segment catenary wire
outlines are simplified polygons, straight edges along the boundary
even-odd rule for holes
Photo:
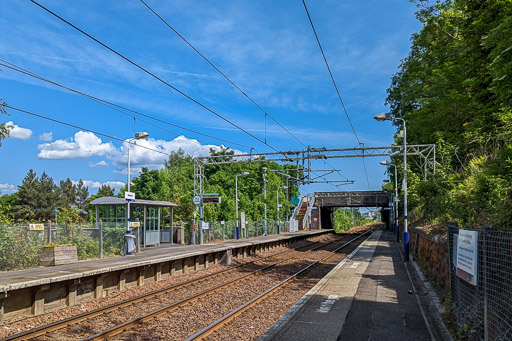
[[[3,66],[12,70],[29,76],[57,86],[101,104],[130,117],[134,118],[136,117],[123,111],[128,111],[144,117],[149,118],[158,122],[172,126],[197,134],[220,141],[248,148],[252,148],[249,146],[203,133],[184,127],[174,124],[140,112],[108,101],[88,94],[71,88],[54,81],[48,79],[35,73],[0,58],[0,66]],[[140,121],[146,123],[164,131],[177,135],[181,135],[165,129],[159,126],[144,120],[137,118]]]
[[[301,144],[305,147],[307,147],[304,143],[279,122],[271,115],[267,112],[258,104],[245,92],[214,64],[203,54],[195,47],[173,27],[161,16],[150,6],[143,0],[138,0],[143,4],[157,17],[170,29],[188,45],[212,67],[230,83],[234,87],[251,102],[265,115],[265,126],[266,124],[266,118],[267,116],[271,119],[292,137]],[[265,142],[267,141],[265,136]]]
[[[119,141],[123,143],[132,144],[145,149],[165,155],[170,156],[171,154],[158,150],[148,147],[142,145],[138,145],[133,143],[114,136],[92,130],[59,120],[51,118],[50,117],[34,113],[29,111],[14,107],[5,103],[1,104],[1,106],[20,112],[36,117],[57,123],[63,125],[71,127],[85,131],[91,132],[97,135],[103,136],[111,139]]]
[[[338,97],[343,109],[351,128],[356,139],[359,144],[362,144],[359,139],[349,116],[348,112],[342,99],[337,85],[332,73],[321,44],[315,28],[313,22],[306,4],[304,0],[302,0],[303,5],[310,23],[312,29],[316,40],[322,55],[324,61],[335,89]],[[366,167],[365,162],[363,157],[362,161],[367,183],[369,190],[370,186]]]
[[[89,38],[102,46],[126,61],[152,77],[170,88],[194,103],[243,132],[249,136],[264,144],[276,152],[279,151],[272,146],[249,132],[210,108],[200,102],[184,92],[180,90],[161,78],[117,51],[92,36],[79,28],[73,24],[39,3],[34,0],[28,0],[30,1],[44,10],[55,17]]]

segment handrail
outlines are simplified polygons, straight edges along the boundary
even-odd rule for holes
[[[296,206],[292,215],[292,218],[295,219],[296,219],[301,207],[302,207],[303,199],[304,201],[305,196],[301,196],[301,198],[298,205]]]
[[[303,223],[302,225],[303,229],[308,227],[310,222],[311,213],[315,200],[315,196],[313,195],[308,194],[308,204],[306,212],[303,219]]]

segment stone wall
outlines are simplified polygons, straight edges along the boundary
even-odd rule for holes
[[[447,239],[446,233],[432,231],[428,228],[422,227],[410,227],[409,231],[410,233],[410,254],[420,267],[422,271],[436,291],[440,298],[443,299],[448,296],[450,288],[449,285],[449,259]]]

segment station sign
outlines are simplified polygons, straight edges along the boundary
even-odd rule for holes
[[[34,224],[29,224],[29,230],[34,231],[44,231],[44,224],[42,223],[36,223]]]
[[[126,191],[125,194],[125,200],[128,201],[135,201],[135,194],[134,192],[130,192]]]
[[[195,205],[199,205],[201,202],[201,197],[199,196],[195,196],[194,195],[193,202]]]
[[[218,197],[203,197],[203,204],[220,204],[221,202],[221,198],[220,196]]]

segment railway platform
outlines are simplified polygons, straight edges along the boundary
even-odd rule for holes
[[[413,262],[404,263],[399,246],[395,243],[392,232],[380,231],[375,232],[348,257],[340,263],[300,300],[277,322],[262,336],[260,340],[417,340],[451,340],[450,335],[444,325],[428,291],[423,284]]]
[[[311,237],[333,232],[325,229],[323,230],[302,231],[277,235],[263,236],[198,245],[188,245],[164,244],[157,246],[144,248],[140,253],[130,256],[106,258],[47,267],[41,267],[0,273],[0,320],[9,317],[39,315],[62,307],[75,305],[84,300],[104,297],[114,290],[122,291],[128,288],[160,280],[167,277],[207,268],[212,264],[219,262],[229,263],[231,258],[242,258],[278,247],[292,244]]]

